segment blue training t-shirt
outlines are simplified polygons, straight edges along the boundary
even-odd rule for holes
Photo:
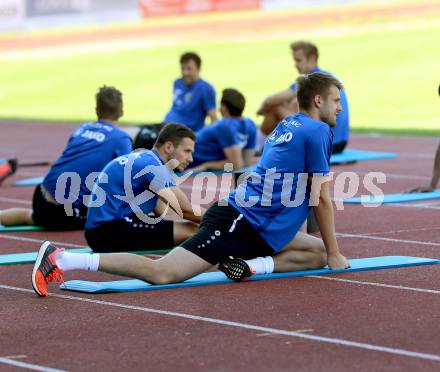
[[[274,252],[279,252],[288,242],[292,240],[306,219],[311,207],[309,205],[310,191],[306,189],[308,174],[328,174],[330,167],[330,158],[332,150],[332,135],[329,124],[315,120],[301,112],[294,115],[289,116],[279,123],[272,133],[266,140],[262,156],[252,176],[238,186],[228,197],[228,203],[241,212],[248,221],[268,244],[273,248]]]
[[[61,156],[56,160],[43,180],[43,187],[55,198],[56,186],[57,180],[62,173],[67,172],[74,172],[79,175],[81,182],[79,196],[73,205],[79,205],[83,203],[83,196],[90,194],[90,190],[86,184],[86,179],[90,173],[97,172],[101,172],[108,162],[117,157],[131,152],[132,148],[132,143],[131,139],[127,133],[108,122],[100,120],[95,122],[86,123],[79,127],[71,136]],[[70,187],[68,184],[64,193],[65,196],[69,195]]]
[[[195,145],[195,151],[193,154],[193,160],[192,167],[208,161],[216,161],[225,159],[224,149],[231,146],[238,145],[243,149],[254,149],[256,145],[256,135],[257,131],[255,123],[250,118],[242,118],[228,117],[220,120],[214,124],[205,127],[198,132]]]
[[[349,112],[348,101],[347,96],[345,90],[341,90],[340,95],[342,111],[337,114],[336,121],[336,125],[331,128],[333,133],[333,143],[336,144],[344,141],[348,143],[350,131],[349,120]],[[319,67],[315,67],[310,73],[320,72],[334,77],[331,73],[321,69]],[[296,83],[293,83],[289,88],[294,92],[296,92]]]
[[[155,150],[143,150],[133,152],[127,155],[119,157],[113,160],[104,168],[95,184],[91,198],[91,204],[89,206],[85,228],[90,229],[95,228],[108,221],[121,220],[132,215],[137,212],[146,215],[154,211],[158,200],[157,192],[164,188],[175,186],[172,176]],[[93,203],[105,195],[105,202],[93,207]]]
[[[206,116],[208,111],[216,108],[216,93],[214,87],[210,84],[202,79],[198,79],[193,85],[186,85],[182,78],[175,80],[173,88],[173,102],[170,110],[163,120],[166,121],[183,124],[195,131],[197,131],[203,128]]]

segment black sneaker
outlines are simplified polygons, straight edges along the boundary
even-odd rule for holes
[[[236,281],[247,281],[252,276],[256,274],[255,270],[248,265],[243,259],[239,258],[234,258],[232,257],[228,260],[223,262],[218,265],[218,269],[224,273],[230,279]]]

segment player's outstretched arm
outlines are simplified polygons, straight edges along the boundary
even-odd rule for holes
[[[340,253],[336,237],[334,221],[333,207],[329,190],[329,181],[327,177],[319,179],[318,180],[315,175],[312,182],[312,198],[316,199],[315,204],[314,211],[317,223],[320,230],[321,234],[327,254],[327,262],[330,269],[344,269],[349,267],[347,259]]]
[[[437,188],[440,178],[440,145],[439,145],[436,152],[433,170],[433,173],[430,184],[426,186],[417,187],[409,191],[412,192],[429,192],[433,191]]]
[[[294,92],[289,88],[278,93],[274,94],[270,96],[265,99],[257,112],[258,115],[263,115],[267,112],[271,110],[275,107],[284,103],[291,100],[296,97],[296,93]]]

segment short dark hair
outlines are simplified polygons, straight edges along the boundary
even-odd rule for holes
[[[201,59],[199,55],[194,52],[187,52],[183,54],[182,54],[180,58],[180,64],[183,64],[188,62],[191,60],[193,60],[198,68],[199,70],[201,66]]]
[[[163,146],[167,142],[171,141],[176,148],[184,138],[189,138],[195,141],[196,137],[195,133],[191,129],[184,125],[175,123],[166,123],[159,133],[155,143],[153,147],[159,148]]]
[[[304,109],[306,110],[310,109],[313,100],[316,95],[320,95],[326,97],[329,93],[330,88],[332,85],[336,86],[339,90],[343,90],[343,86],[341,82],[335,78],[327,74],[316,72],[304,76],[300,76],[296,81],[297,85],[297,98],[300,109]]]
[[[222,95],[221,102],[228,110],[231,116],[236,117],[240,117],[245,107],[245,98],[242,93],[235,89],[228,88],[223,90]]]
[[[104,85],[100,88],[96,95],[96,113],[99,119],[104,119],[117,120],[121,117],[123,112],[123,108],[122,93],[117,89],[111,86]]]
[[[292,43],[291,43],[290,47],[292,51],[302,50],[307,58],[310,58],[311,56],[315,56],[317,61],[319,56],[318,48],[313,43],[306,41],[297,41]]]

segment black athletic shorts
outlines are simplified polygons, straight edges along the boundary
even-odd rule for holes
[[[34,192],[32,204],[33,211],[32,218],[36,225],[44,227],[48,230],[62,231],[73,230],[80,230],[84,228],[87,212],[87,207],[81,205],[77,207],[73,206],[73,216],[67,216],[64,205],[51,203],[44,198],[41,188],[41,185],[38,185]]]
[[[173,234],[174,230],[174,225],[173,221],[163,220],[155,224],[147,224],[138,218],[134,214],[124,219],[106,222],[93,229],[86,229],[85,233],[85,237],[90,247],[96,252],[102,253],[109,252],[146,251],[169,249],[175,247]]]
[[[247,259],[263,256],[272,256],[276,253],[271,248],[237,209],[229,205],[225,206],[220,206],[216,203],[208,209],[203,217],[199,231],[191,238],[185,241],[181,246],[185,249],[195,254],[204,260],[214,265],[222,262],[230,256]]]
[[[332,149],[332,154],[337,154],[342,153],[345,148],[346,148],[347,142],[345,141],[340,141],[342,142],[334,143]]]

